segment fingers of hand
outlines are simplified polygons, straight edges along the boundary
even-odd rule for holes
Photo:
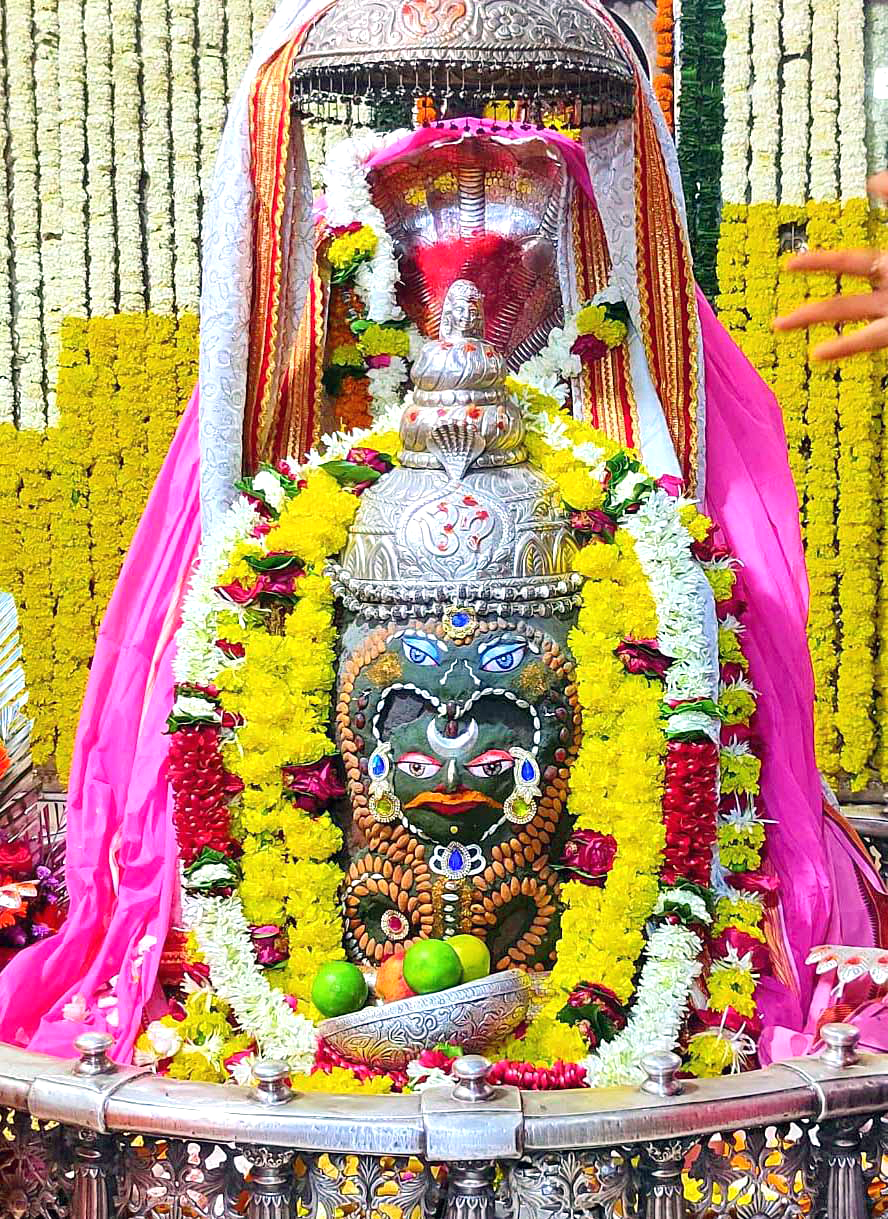
[[[815,250],[793,256],[787,263],[787,270],[806,272],[828,272],[838,275],[853,275],[867,278],[873,273],[878,257],[878,251],[860,249],[858,250]]]
[[[868,179],[867,186],[868,193],[875,196],[888,199],[888,171],[883,171],[873,175]]]
[[[840,359],[863,352],[878,350],[888,346],[888,319],[883,319],[869,325],[862,329],[819,345],[811,353],[813,360],[833,360]]]
[[[882,294],[865,293],[860,295],[839,296],[823,301],[810,302],[800,307],[789,314],[775,319],[773,325],[776,330],[787,331],[824,323],[851,322],[881,318],[886,314],[886,303],[882,298]]]

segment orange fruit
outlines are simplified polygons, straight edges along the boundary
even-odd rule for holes
[[[388,957],[378,969],[375,988],[377,995],[385,1002],[391,1002],[414,996],[416,992],[410,988],[404,977],[404,962],[405,952],[401,950]]]

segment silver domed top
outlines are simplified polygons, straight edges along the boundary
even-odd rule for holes
[[[604,124],[629,115],[633,106],[633,74],[611,32],[592,6],[582,0],[399,0],[339,0],[313,21],[292,69],[294,102],[310,109],[313,100],[389,101],[427,95],[445,114],[474,112],[490,98],[530,102],[555,100],[587,108],[581,119],[585,125]]]

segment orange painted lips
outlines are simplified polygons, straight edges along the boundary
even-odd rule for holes
[[[442,816],[459,816],[481,806],[487,806],[498,810],[502,808],[502,804],[481,792],[469,789],[461,789],[453,793],[431,792],[420,793],[405,805],[406,809],[422,807],[430,810]]]

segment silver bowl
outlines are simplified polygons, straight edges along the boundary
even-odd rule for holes
[[[320,1036],[351,1061],[391,1069],[402,1069],[420,1053],[442,1043],[456,1045],[468,1052],[479,1053],[510,1034],[525,1018],[534,995],[533,983],[528,973],[512,968],[444,991],[399,1000],[322,1021],[317,1028]]]

